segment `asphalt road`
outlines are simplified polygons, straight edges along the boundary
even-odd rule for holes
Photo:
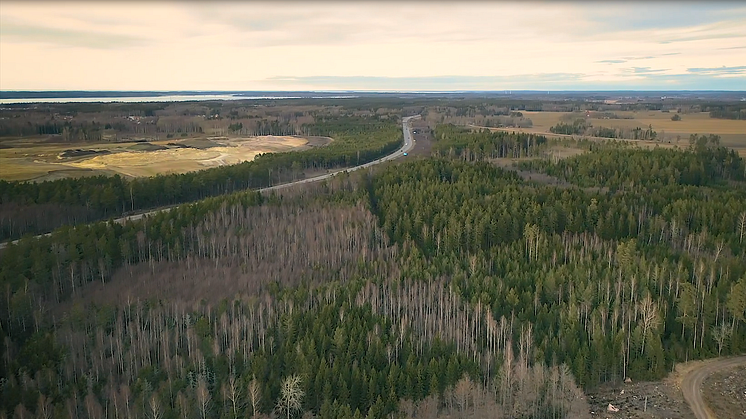
[[[391,154],[368,163],[310,178],[304,179],[289,183],[282,184],[270,187],[259,189],[260,192],[276,190],[307,183],[316,182],[328,179],[341,172],[350,172],[365,168],[402,157],[414,147],[414,142],[409,121],[420,117],[420,115],[403,117],[402,124],[404,142],[403,146]],[[135,221],[147,216],[153,215],[164,211],[168,211],[181,205],[188,205],[186,204],[181,204],[173,206],[161,208],[143,213],[130,215],[113,220],[120,224],[128,221]],[[2,250],[9,242],[0,243],[0,250]],[[41,237],[50,235],[52,233],[47,233],[35,237]],[[18,240],[10,242],[14,243]]]
[[[715,360],[706,363],[698,368],[691,371],[686,375],[682,381],[681,388],[685,399],[698,419],[718,419],[708,408],[702,397],[702,386],[705,379],[711,374],[718,371],[730,369],[746,363],[746,356],[738,356],[740,357],[724,358]]]

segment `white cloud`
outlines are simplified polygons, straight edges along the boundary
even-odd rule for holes
[[[624,70],[633,67],[647,68],[646,74],[685,74],[687,68],[737,66],[746,62],[746,24],[742,8],[733,7],[734,13],[723,13],[723,5],[711,12],[696,10],[686,2],[671,12],[683,22],[678,26],[668,21],[659,28],[654,19],[634,17],[645,13],[646,3],[619,4],[478,2],[474,3],[417,2],[299,3],[148,3],[144,2],[82,3],[22,3],[5,1],[0,12],[0,89],[218,89],[243,90],[283,88],[287,86],[272,77],[289,75],[302,78],[332,76],[425,77],[451,75],[474,77],[473,83],[499,83],[501,79],[481,79],[477,77],[509,77],[547,73],[584,74],[584,80],[628,80],[646,75]],[[537,81],[525,77],[527,85]],[[497,84],[483,87],[501,89]],[[653,9],[665,10],[660,3]]]

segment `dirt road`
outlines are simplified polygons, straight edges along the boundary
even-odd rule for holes
[[[718,419],[706,405],[702,397],[702,385],[707,376],[715,372],[732,368],[746,364],[746,355],[737,357],[717,359],[706,363],[691,371],[684,377],[681,385],[681,389],[685,399],[698,419]]]

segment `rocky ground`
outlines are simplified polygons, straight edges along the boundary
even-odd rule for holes
[[[730,371],[726,371],[713,374],[706,379],[703,386],[703,396],[705,401],[717,418],[722,419],[741,419],[746,418],[746,367],[739,367]]]
[[[691,372],[707,365],[707,361],[690,361],[690,362],[678,364],[673,372],[661,382],[639,382],[607,384],[586,392],[592,411],[592,417],[602,419],[695,419],[694,415],[684,400],[681,388],[683,378]],[[746,419],[746,365],[726,371],[716,372],[705,379],[702,390],[704,400],[717,419]],[[612,413],[607,410],[609,403],[620,410]]]
[[[606,384],[596,389],[587,392],[588,400],[592,410],[592,417],[598,418],[621,419],[695,419],[686,404],[680,391],[674,382],[670,380],[660,382],[639,382],[612,384]],[[609,403],[620,410],[617,412],[611,412],[607,411]]]

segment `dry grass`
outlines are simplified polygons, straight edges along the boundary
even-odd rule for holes
[[[588,118],[592,125],[596,127],[619,128],[632,129],[637,127],[646,128],[651,125],[661,138],[665,139],[665,144],[678,145],[684,147],[689,144],[689,135],[694,134],[713,134],[721,136],[721,145],[737,150],[741,156],[746,157],[746,120],[730,120],[710,118],[708,113],[681,114],[681,121],[672,121],[671,118],[675,113],[652,111],[635,112],[629,111],[613,111],[621,118],[633,118],[631,119],[608,119]],[[573,113],[566,112],[532,112],[524,111],[523,116],[532,120],[533,127],[524,129],[510,128],[501,128],[499,130],[525,132],[541,134],[553,137],[564,137],[549,132],[550,128],[564,119],[572,118]],[[640,145],[651,147],[658,145],[666,146],[660,142],[653,142],[639,141]],[[574,113],[577,117],[584,117],[584,113]],[[592,139],[595,137],[586,137]]]
[[[150,176],[165,173],[180,173],[253,160],[257,154],[268,152],[280,152],[308,148],[309,141],[301,137],[287,136],[264,136],[243,138],[207,138],[218,146],[205,149],[189,148],[172,148],[154,151],[138,151],[137,146],[143,143],[89,144],[51,144],[38,140],[19,140],[3,141],[4,148],[0,149],[0,179],[9,180],[49,180],[67,177],[74,177],[116,173],[130,177]],[[71,158],[61,158],[59,154],[69,149],[83,149],[110,150],[111,154]],[[152,141],[154,145],[165,146],[169,143],[178,143],[183,142],[178,140]]]
[[[720,135],[724,146],[739,148],[746,148],[746,120],[731,120],[710,118],[708,113],[681,114],[681,121],[672,121],[671,117],[675,114],[656,111],[649,111],[645,112],[614,112],[620,116],[630,116],[635,119],[597,119],[591,118],[591,123],[595,126],[618,128],[626,128],[645,127],[652,125],[654,130],[667,139],[674,139],[678,136],[686,143],[691,134],[713,134]]]

